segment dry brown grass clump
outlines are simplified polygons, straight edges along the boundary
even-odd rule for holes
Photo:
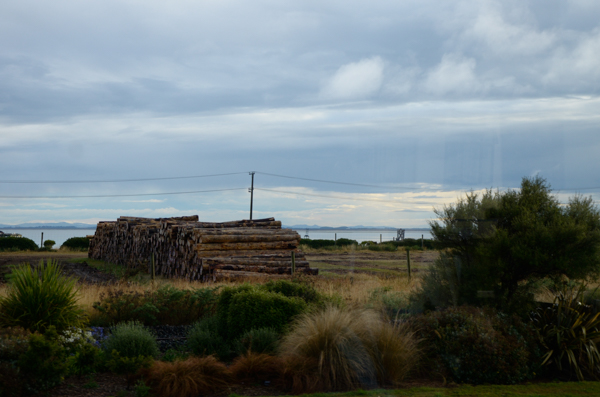
[[[255,353],[248,351],[247,353],[242,355],[235,359],[229,369],[236,380],[242,382],[261,382],[270,381],[273,383],[278,383],[281,376],[283,365],[282,360],[278,357],[262,353]]]
[[[318,388],[325,391],[348,390],[360,387],[372,387],[398,383],[405,378],[416,363],[418,356],[417,343],[412,333],[404,328],[395,327],[383,321],[380,315],[373,310],[357,309],[346,309],[330,306],[319,312],[304,315],[295,322],[291,332],[282,340],[281,352],[289,366],[301,362],[305,364],[302,370],[306,379],[311,371],[309,366],[311,362],[316,364],[312,372],[320,377]]]
[[[225,365],[217,360],[214,356],[208,356],[206,357],[197,357],[189,358],[183,361],[176,361],[171,363],[158,361],[150,368],[143,372],[143,376],[155,395],[167,397],[194,397],[200,395],[205,395],[226,388],[231,378],[231,374]]]

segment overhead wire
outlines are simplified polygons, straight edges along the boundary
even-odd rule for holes
[[[38,183],[43,184],[50,184],[55,183],[59,184],[64,183],[109,183],[132,182],[149,181],[168,180],[189,179],[211,177],[235,175],[242,174],[246,174],[246,172],[235,172],[233,173],[226,173],[206,175],[187,176],[167,177],[148,178],[126,179],[104,180],[56,180],[52,181],[34,180],[0,180],[0,183],[23,184],[34,184]]]
[[[68,198],[95,198],[118,197],[125,197],[148,196],[170,195],[189,194],[216,192],[228,191],[237,190],[243,190],[247,189],[245,186],[241,188],[215,189],[209,190],[190,191],[180,192],[167,192],[153,193],[131,194],[122,194],[100,195],[94,195],[52,196],[0,196],[0,198],[15,198],[38,199],[45,199]]]

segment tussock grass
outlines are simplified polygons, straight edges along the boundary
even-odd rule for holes
[[[283,364],[282,360],[278,357],[267,354],[249,351],[234,360],[230,368],[229,368],[235,379],[240,382],[263,382],[265,381],[278,382],[282,372]]]
[[[194,397],[200,395],[211,394],[219,390],[226,388],[231,378],[231,374],[225,365],[217,360],[214,356],[209,356],[205,357],[195,357],[180,361],[176,361],[171,363],[158,361],[154,363],[152,367],[142,372],[143,376],[155,395],[167,397]]]
[[[319,312],[305,314],[296,320],[290,333],[283,338],[280,349],[281,354],[288,363],[306,363],[301,369],[310,386],[325,391],[348,390],[360,387],[370,388],[380,385],[397,384],[406,377],[418,359],[417,341],[407,328],[399,328],[383,321],[381,315],[373,310],[354,308],[343,308],[329,306]],[[310,380],[319,375],[319,384],[311,385]]]

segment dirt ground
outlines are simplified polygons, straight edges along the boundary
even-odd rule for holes
[[[10,252],[0,253],[0,284],[6,282],[4,275],[10,272],[11,265],[17,265],[23,263],[29,263],[33,265],[39,264],[41,260],[45,261],[50,259],[55,260],[62,265],[64,274],[76,278],[80,282],[85,284],[112,283],[117,281],[115,277],[89,266],[85,262],[81,263],[72,263],[68,261],[71,260],[88,256],[86,252],[22,252],[14,253]]]

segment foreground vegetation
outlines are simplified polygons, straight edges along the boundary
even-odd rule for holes
[[[520,192],[471,194],[438,212],[441,219],[432,223],[434,242],[441,251],[429,266],[420,268],[422,278],[409,278],[408,272],[390,270],[415,247],[372,248],[349,245],[313,248],[312,254],[326,259],[333,249],[352,258],[351,269],[365,252],[378,253],[358,267],[377,268],[380,272],[339,273],[345,265],[329,260],[331,274],[254,282],[221,282],[208,285],[152,279],[114,265],[90,261],[90,265],[121,277],[122,284],[81,288],[62,274],[59,265],[43,262],[34,269],[28,263],[13,268],[0,295],[0,395],[27,395],[45,391],[63,382],[65,377],[110,372],[123,375],[136,395],[189,396],[223,393],[233,384],[271,385],[282,393],[311,393],[349,391],[348,395],[568,395],[597,395],[598,381],[600,374],[600,311],[597,288],[591,288],[600,266],[600,213],[588,199],[576,197],[566,206],[560,206],[543,179],[525,179]],[[160,350],[152,326],[183,326],[187,339],[174,348]],[[414,381],[464,385],[460,387],[396,389]],[[580,381],[576,384],[522,384],[547,380]],[[367,263],[373,259],[392,262],[386,265]]]

